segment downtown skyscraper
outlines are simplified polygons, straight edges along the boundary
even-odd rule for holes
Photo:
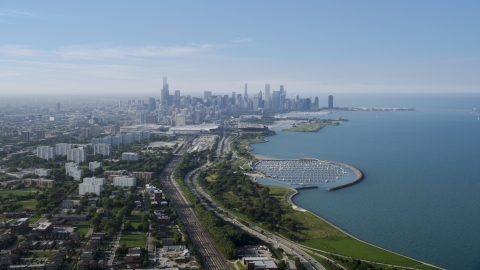
[[[164,109],[169,107],[168,106],[170,105],[170,101],[169,86],[167,82],[167,77],[163,77],[163,87],[161,91],[161,97],[160,101]]]

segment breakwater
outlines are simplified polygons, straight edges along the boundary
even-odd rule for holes
[[[318,188],[318,186],[302,186],[298,187],[293,188],[297,190],[307,189],[311,189]]]
[[[338,162],[330,161],[331,163],[335,163],[342,166],[346,167],[353,171],[356,175],[356,179],[348,183],[327,189],[329,191],[333,191],[337,190],[354,185],[360,182],[364,179],[364,174],[358,169],[350,165]]]

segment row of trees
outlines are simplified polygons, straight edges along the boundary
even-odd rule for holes
[[[293,232],[297,230],[298,222],[292,219],[286,217],[282,217],[282,212],[279,200],[270,194],[270,189],[265,186],[261,186],[257,183],[252,182],[248,176],[244,175],[242,171],[237,167],[234,170],[231,162],[225,161],[199,174],[198,180],[201,185],[210,192],[212,196],[223,204],[227,208],[245,215],[252,221],[261,222],[266,224],[267,229],[277,231],[281,229]],[[208,176],[216,176],[215,181],[207,181]]]

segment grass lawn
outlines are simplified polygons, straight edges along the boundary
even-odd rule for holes
[[[88,224],[88,222],[83,221],[78,224],[75,224],[75,227],[78,227],[75,230],[75,232],[80,233],[78,234],[86,235],[90,229],[90,224]]]
[[[12,202],[10,202],[2,204],[3,205],[22,205],[23,209],[26,210],[35,210],[35,209],[37,202],[36,200],[32,199],[28,200],[27,200]]]
[[[17,195],[28,195],[29,193],[36,194],[37,190],[34,188],[25,188],[21,190],[0,190],[0,196],[4,197],[6,198],[8,194]]]
[[[142,212],[136,211],[132,211],[131,216],[125,219],[128,220],[129,220],[134,228],[137,229],[139,224],[140,226],[142,223]]]
[[[146,233],[143,232],[139,233],[133,233],[129,232],[129,233],[124,232],[120,240],[120,244],[121,246],[124,242],[125,243],[127,248],[138,247],[145,247],[146,239]]]
[[[43,215],[31,215],[33,216],[29,217],[29,224],[33,224],[38,221],[38,220],[42,218]]]

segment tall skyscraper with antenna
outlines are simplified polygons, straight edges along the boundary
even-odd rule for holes
[[[245,83],[244,96],[244,100],[248,100],[247,87],[247,83]]]
[[[167,82],[167,77],[163,77],[163,87],[161,91],[161,103],[164,109],[166,109],[170,104],[169,100],[170,100],[169,90],[169,86]]]

